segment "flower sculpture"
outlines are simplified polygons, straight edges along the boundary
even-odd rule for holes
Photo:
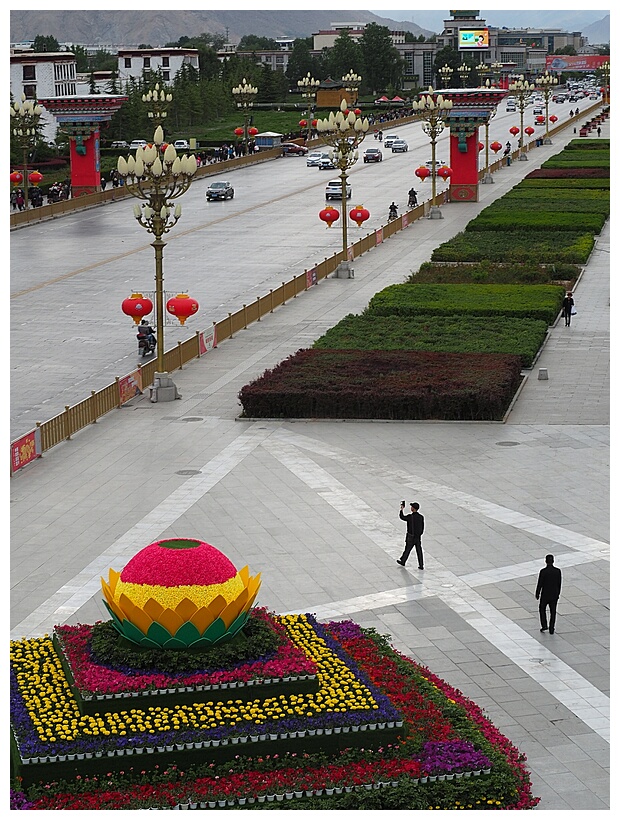
[[[133,643],[146,647],[170,649],[185,649],[189,647],[203,647],[229,641],[244,626],[260,586],[260,574],[251,577],[247,565],[238,571],[230,560],[213,546],[195,539],[167,539],[150,544],[134,556],[120,573],[110,568],[108,582],[101,579],[106,606],[119,633]]]

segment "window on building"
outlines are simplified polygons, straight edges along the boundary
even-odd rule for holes
[[[433,69],[434,53],[426,50],[423,54],[423,86],[428,87],[433,85]]]
[[[162,59],[162,67],[164,67],[168,68],[170,65],[170,60],[169,56],[163,56]]]
[[[23,93],[27,99],[36,99],[36,85],[23,85]]]
[[[32,80],[36,80],[36,69],[35,65],[22,65],[22,79],[25,81]]]
[[[168,71],[163,71],[162,74],[162,80],[165,82],[169,82],[170,80],[170,72]]]
[[[124,67],[130,69],[132,65],[132,62],[130,57],[126,57],[125,59],[124,57]]]
[[[146,55],[143,59],[143,66],[145,69],[151,67],[151,58],[147,56]]]

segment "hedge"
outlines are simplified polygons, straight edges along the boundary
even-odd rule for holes
[[[594,236],[590,233],[559,231],[541,231],[535,233],[531,231],[499,233],[495,231],[475,232],[462,232],[434,250],[431,257],[433,262],[474,262],[486,260],[502,262],[509,258],[512,262],[557,263],[585,264],[594,246]]]
[[[390,285],[373,296],[366,310],[366,315],[383,316],[452,316],[459,315],[482,316],[505,316],[536,319],[552,324],[558,314],[564,294],[564,288],[557,285],[521,285],[407,284]]]
[[[564,148],[563,151],[573,151],[592,150],[596,151],[605,148],[609,151],[611,146],[611,141],[607,138],[598,138],[594,139],[583,138],[575,140],[571,140]]]
[[[610,163],[609,158],[606,163],[598,159],[593,159],[589,160],[583,159],[574,161],[568,158],[549,159],[543,166],[546,169],[578,169],[581,171],[589,169],[599,169],[603,170],[606,166],[609,170]]]
[[[550,179],[563,178],[586,179],[608,179],[610,175],[610,169],[593,167],[587,168],[580,167],[570,168],[540,167],[528,174],[525,180],[536,179]]]
[[[531,212],[527,210],[513,209],[505,210],[488,208],[466,225],[466,232],[490,231],[495,232],[516,232],[525,230],[540,231],[564,231],[573,233],[579,229],[598,235],[601,231],[606,221],[606,215],[599,213],[587,213],[583,211],[576,213],[560,211],[537,211]]]
[[[314,343],[314,349],[401,350],[420,350],[459,353],[505,353],[519,355],[523,367],[530,367],[545,338],[548,323],[538,320],[500,317],[442,316],[405,318],[392,316],[348,315]]]
[[[557,175],[546,174],[543,176],[535,176],[530,175],[519,183],[515,190],[534,189],[558,190],[563,189],[576,191],[576,196],[578,197],[590,190],[609,190],[610,186],[610,181],[609,174],[602,178],[582,177],[577,178],[573,176]]]
[[[520,359],[516,355],[452,353],[410,351],[306,350],[299,351],[243,388],[239,394],[244,416],[258,418],[314,418],[403,420],[426,419],[459,420],[502,420],[520,383]]]
[[[524,264],[507,262],[498,263],[485,260],[480,262],[467,264],[459,263],[458,264],[423,262],[418,271],[411,274],[407,281],[411,284],[418,283],[505,284],[548,284],[560,281],[567,283],[570,287],[574,286],[580,272],[579,266],[565,264],[549,265]]]

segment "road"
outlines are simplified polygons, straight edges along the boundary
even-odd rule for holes
[[[135,368],[138,361],[134,323],[121,313],[121,301],[135,291],[154,291],[154,252],[149,243],[152,238],[133,219],[133,200],[125,200],[13,231],[11,235],[11,390],[10,433],[12,440],[32,429],[37,421],[44,421]],[[187,291],[200,303],[199,313],[184,326],[166,327],[166,348],[221,319],[339,250],[343,242],[338,223],[329,230],[317,217],[325,204],[324,187],[337,173],[307,167],[304,158],[290,156],[227,174],[236,191],[233,201],[206,203],[205,188],[215,177],[197,179],[182,199],[183,216],[168,236],[164,256],[164,288],[172,293]],[[372,215],[360,230],[353,223],[348,230],[350,243],[386,222],[389,203],[394,199],[404,210],[410,186],[417,188],[420,202],[430,197],[430,182],[420,183],[413,171],[431,158],[430,143],[418,122],[400,126],[396,121],[393,128],[384,128],[384,134],[395,132],[409,143],[409,152],[395,154],[384,148],[384,162],[364,164],[361,159],[349,173],[353,192],[350,205],[364,205]],[[517,114],[507,114],[503,103],[489,127],[489,141],[517,143],[507,130],[520,122]],[[449,134],[446,130],[437,143],[437,160],[449,162]],[[566,120],[571,106],[551,104],[549,111]],[[359,150],[380,144],[369,135]],[[534,119],[528,108],[526,124]],[[485,152],[480,152],[480,164],[484,166]],[[446,186],[438,179],[438,191]]]

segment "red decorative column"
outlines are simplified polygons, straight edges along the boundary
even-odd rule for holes
[[[57,97],[38,100],[40,104],[57,119],[60,131],[70,137],[71,183],[73,197],[100,191],[100,138],[101,128],[106,126],[113,115],[128,98],[120,95],[91,95],[84,97]]]
[[[450,140],[450,165],[452,172],[449,194],[450,202],[477,202],[479,177],[478,164],[478,145],[479,139],[477,126],[472,126],[473,130],[468,133],[461,131],[455,134],[451,127]]]

